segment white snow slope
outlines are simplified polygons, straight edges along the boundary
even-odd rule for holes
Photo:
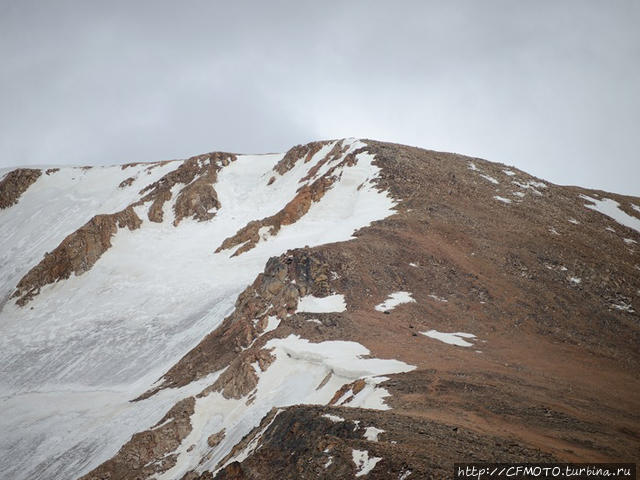
[[[349,240],[355,230],[393,214],[393,200],[373,186],[378,172],[371,155],[360,152],[357,164],[342,169],[340,179],[298,222],[283,227],[276,235],[263,238],[254,249],[232,259],[230,250],[213,253],[222,241],[250,222],[275,214],[293,198],[307,172],[332,149],[334,142],[322,148],[307,164],[300,161],[282,177],[272,170],[283,155],[243,155],[219,172],[216,188],[221,207],[212,220],[200,223],[186,218],[176,227],[172,226],[174,197],[164,205],[164,223],[151,223],[146,218],[147,205],[135,208],[143,223],[138,230],[120,229],[112,240],[112,245],[88,272],[47,286],[25,307],[18,307],[8,297],[21,277],[67,236],[96,214],[117,212],[139,198],[138,191],[180,165],[178,161],[148,169],[147,165],[128,167],[63,168],[50,175],[44,174],[23,194],[17,205],[0,211],[0,399],[4,414],[0,418],[0,471],[4,479],[71,479],[87,472],[114,455],[132,434],[154,425],[178,399],[198,393],[213,381],[216,374],[177,390],[165,390],[147,400],[131,403],[229,314],[239,293],[262,271],[268,258],[292,248]],[[264,396],[245,429],[256,426],[275,401]],[[300,387],[283,379],[272,397],[283,398]],[[344,382],[351,381],[356,373],[372,374],[357,362],[352,369],[345,367]],[[300,401],[314,399],[309,389],[292,396]],[[365,144],[349,139],[345,155]],[[134,175],[135,181],[131,187],[118,188],[119,183]],[[314,380],[327,369],[318,367]],[[392,373],[396,367],[378,373]],[[277,181],[267,185],[274,174]]]

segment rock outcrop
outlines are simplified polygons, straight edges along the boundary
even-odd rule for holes
[[[164,375],[159,385],[143,394],[137,400],[145,399],[166,388],[178,388],[228,366],[228,370],[221,376],[213,390],[225,392],[225,397],[238,398],[249,392],[255,386],[256,376],[249,364],[257,361],[266,368],[272,359],[267,353],[258,350],[269,337],[262,335],[267,325],[268,317],[273,316],[283,320],[279,328],[282,332],[291,331],[286,324],[287,317],[296,310],[299,297],[309,294],[324,296],[328,295],[330,288],[326,261],[320,256],[310,255],[302,249],[280,257],[273,257],[268,261],[264,271],[237,299],[234,312],[214,331],[207,336]],[[251,345],[255,345],[255,350],[244,352]]]
[[[149,185],[140,191],[142,197],[135,205],[139,205],[152,202],[148,212],[148,219],[153,222],[159,223],[163,221],[163,204],[172,198],[172,189],[177,185],[184,185],[178,194],[174,207],[174,225],[178,225],[182,219],[191,217],[199,221],[210,220],[216,214],[210,211],[220,206],[214,187],[219,169],[227,165],[237,158],[234,154],[219,152],[213,152],[208,154],[192,157],[182,163],[179,167],[165,175],[157,181]]]
[[[38,169],[21,168],[12,171],[5,175],[0,182],[0,209],[4,209],[16,204],[21,196],[41,175],[42,171]],[[47,171],[48,175],[51,171]]]
[[[56,249],[46,254],[40,263],[34,267],[20,280],[12,296],[17,299],[16,303],[21,306],[25,305],[33,296],[37,295],[43,286],[60,280],[69,278],[72,274],[79,275],[89,270],[102,255],[111,245],[111,239],[119,228],[138,229],[142,222],[131,206],[121,211],[113,214],[96,215],[82,227],[66,237]]]
[[[214,152],[187,159],[176,168],[140,191],[141,198],[121,211],[111,214],[96,215],[82,227],[66,237],[52,252],[46,254],[40,263],[34,267],[20,280],[12,296],[18,305],[23,306],[38,293],[43,286],[67,278],[72,274],[79,275],[89,270],[106,250],[111,247],[111,239],[118,229],[126,227],[130,230],[138,229],[142,222],[133,208],[150,203],[147,214],[150,221],[159,223],[163,221],[163,205],[172,198],[172,188],[183,185],[180,189],[173,207],[174,215],[173,225],[177,226],[184,218],[192,218],[198,221],[208,221],[216,214],[211,210],[221,208],[214,186],[217,179],[217,172],[236,158],[234,154]],[[40,170],[20,169],[9,173],[0,184],[0,207],[13,205],[18,198],[41,174]],[[128,177],[119,184],[119,188],[125,188],[133,184],[135,177]],[[165,163],[160,162],[150,165],[147,170]],[[138,164],[125,164],[124,169]]]
[[[177,455],[172,453],[192,430],[190,418],[194,411],[195,397],[188,397],[179,402],[153,427],[145,432],[137,433],[126,443],[114,457],[89,473],[83,476],[78,480],[136,480],[149,477],[155,474],[163,472],[175,465]]]
[[[304,163],[308,163],[311,159],[321,148],[329,143],[328,141],[321,141],[317,142],[313,142],[305,145],[298,145],[291,148],[275,166],[273,170],[281,175],[283,175],[294,167],[297,162],[302,159]]]
[[[300,187],[294,198],[276,214],[257,221],[251,221],[234,235],[224,240],[222,244],[216,249],[216,253],[241,245],[231,256],[237,256],[255,247],[260,240],[262,235],[266,238],[277,235],[282,227],[296,222],[308,212],[312,204],[321,200],[324,195],[338,179],[337,173],[346,166],[353,166],[357,161],[357,155],[361,150],[357,150],[347,155],[342,161],[330,167],[326,173],[311,183],[307,183]],[[337,158],[343,151],[335,148],[327,156],[316,164],[318,168],[328,161]],[[318,171],[314,168],[303,180],[310,180]]]
[[[470,462],[552,462],[555,458],[541,451],[502,437],[479,435],[471,430],[449,426],[425,419],[411,420],[405,416],[391,413],[383,415],[369,410],[355,409],[337,409],[309,406],[295,406],[277,412],[273,411],[264,418],[260,425],[247,435],[221,463],[223,465],[245,449],[253,442],[258,444],[244,462],[232,462],[215,474],[208,471],[200,475],[188,477],[197,480],[213,479],[218,480],[242,479],[265,480],[276,478],[295,480],[302,478],[317,479],[339,479],[356,478],[359,469],[354,461],[353,450],[367,452],[369,458],[380,459],[365,478],[376,480],[404,478],[429,478],[446,480],[453,477],[453,463],[463,457]],[[384,432],[384,438],[374,441],[365,436],[367,427],[374,427]],[[334,421],[323,415],[332,415],[342,420]]]

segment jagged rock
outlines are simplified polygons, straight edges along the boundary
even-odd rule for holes
[[[216,179],[211,176],[204,176],[193,182],[183,189],[176,200],[174,225],[178,225],[181,219],[191,217],[199,221],[203,221],[210,220],[216,214],[209,210],[221,208],[214,188],[212,184]]]
[[[366,384],[365,379],[359,379],[351,383],[346,384],[337,391],[333,397],[329,402],[330,405],[335,405],[347,392],[351,392],[351,398],[352,398],[365,388]],[[348,403],[349,398],[344,402]]]
[[[21,306],[25,305],[33,296],[37,294],[42,286],[67,278],[72,274],[80,275],[90,269],[99,258],[111,245],[111,239],[119,227],[134,230],[140,227],[141,221],[131,206],[123,210],[114,214],[96,215],[82,227],[65,238],[58,247],[51,252],[46,254],[41,262],[30,270],[19,282],[12,297],[19,299],[15,302]]]
[[[259,435],[259,445],[243,463],[232,462],[216,474],[215,480],[234,478],[249,478],[253,480],[269,480],[273,478],[296,480],[302,478],[339,479],[354,478],[357,472],[352,453],[353,449],[366,450],[370,456],[381,459],[365,478],[379,480],[402,478],[402,473],[411,472],[410,478],[451,479],[454,463],[463,458],[489,462],[552,462],[555,458],[537,449],[496,436],[476,433],[459,427],[453,435],[450,427],[427,419],[412,419],[406,416],[360,409],[332,409],[310,406],[294,406],[277,413],[273,411],[266,415],[261,424],[248,434],[218,466],[232,458]],[[372,426],[383,429],[389,441],[366,441],[361,425]],[[336,423],[323,417],[325,412],[345,419]],[[508,447],[496,448],[504,442]],[[197,480],[209,478],[202,476]]]
[[[215,480],[247,480],[250,478],[245,473],[240,463],[238,462],[232,462],[216,475]],[[214,478],[211,472],[205,472],[197,480],[206,480]],[[205,476],[208,474],[210,477]]]
[[[133,177],[128,177],[128,178],[124,180],[119,184],[119,188],[125,188],[132,185],[132,184],[135,180],[135,178]]]
[[[216,446],[224,439],[225,435],[225,429],[223,428],[222,430],[216,433],[209,436],[207,440],[207,444],[212,448]]]
[[[163,472],[175,465],[177,455],[170,455],[180,444],[192,429],[189,417],[194,413],[195,397],[189,397],[180,401],[153,427],[145,432],[137,433],[126,443],[114,457],[78,480],[136,480],[149,477],[154,474]]]
[[[325,145],[330,142],[320,141],[318,142],[314,142],[304,145],[298,145],[290,149],[276,165],[273,170],[283,176],[288,171],[301,159],[306,163]]]
[[[185,161],[176,169],[166,174],[157,181],[143,188],[139,193],[144,196],[134,205],[138,205],[153,202],[147,214],[150,221],[160,223],[163,219],[163,204],[172,198],[171,190],[174,186],[180,184],[184,185],[178,194],[174,207],[174,225],[178,225],[183,218],[191,217],[200,221],[210,220],[215,215],[209,211],[213,208],[219,208],[220,205],[213,185],[217,178],[217,171],[237,158],[234,154],[219,152],[213,152],[208,154],[192,157]]]
[[[341,167],[353,165],[356,161],[355,152],[346,156],[344,160],[334,165],[322,176],[311,183],[303,185],[298,191],[295,197],[282,208],[278,213],[258,221],[251,221],[234,235],[225,239],[215,252],[217,253],[241,245],[231,256],[236,256],[252,249],[260,240],[260,233],[261,229],[267,229],[268,235],[276,235],[283,226],[293,224],[308,212],[313,202],[319,202],[326,192],[338,179],[334,174]]]
[[[259,337],[266,325],[265,320],[270,314],[282,319],[295,310],[301,293],[327,296],[330,282],[323,279],[329,267],[322,255],[310,255],[306,250],[297,250],[281,256],[270,258],[266,264],[265,271],[257,277],[253,284],[238,296],[234,312],[226,318],[220,327],[208,335],[192,350],[163,376],[163,380],[159,385],[140,396],[138,400],[148,398],[164,388],[183,386],[236,361],[234,369],[241,370],[239,380],[227,378],[232,376],[230,368],[219,379],[217,388],[231,381],[227,395],[235,396],[237,392],[249,392],[255,385],[255,379],[252,370],[242,366],[236,355]],[[321,278],[316,283],[313,278]]]
[[[39,178],[43,171],[36,169],[21,168],[9,172],[0,182],[0,209],[4,209],[16,204],[23,193]]]
[[[275,359],[268,351],[262,350],[258,350],[246,355],[238,356],[212,386],[203,393],[210,391],[220,391],[225,398],[241,398],[249,394],[257,385],[258,377],[252,363],[257,362],[262,371],[266,370]]]
[[[162,223],[164,215],[163,209],[164,203],[170,200],[172,195],[170,189],[158,191],[154,196],[150,207],[149,207],[147,215],[149,220],[156,223]]]

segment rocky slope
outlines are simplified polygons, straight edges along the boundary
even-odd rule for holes
[[[640,315],[640,198],[550,184],[516,169],[479,159],[368,140],[351,139],[298,145],[285,154],[254,156],[212,153],[181,161],[79,169],[17,170],[0,179],[1,265],[0,388],[5,414],[0,424],[8,435],[0,440],[0,469],[12,478],[158,479],[449,478],[456,461],[636,461],[640,453]]]

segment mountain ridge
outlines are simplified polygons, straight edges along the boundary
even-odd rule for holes
[[[109,234],[115,243],[85,271],[45,285],[24,307],[5,301],[0,322],[14,326],[7,338],[28,345],[31,337],[14,325],[37,321],[37,311],[59,312],[68,288],[110,292],[112,280],[125,280],[131,289],[147,285],[172,262],[180,262],[202,282],[191,280],[181,297],[207,306],[207,291],[223,290],[218,307],[193,308],[185,313],[197,330],[143,379],[123,388],[123,399],[157,403],[144,426],[89,452],[103,451],[101,465],[86,459],[72,474],[95,478],[268,478],[271,471],[283,478],[349,478],[360,473],[367,478],[448,478],[455,456],[448,451],[455,443],[460,460],[628,460],[638,448],[637,348],[640,336],[636,312],[639,287],[638,231],[631,226],[640,216],[640,198],[550,184],[516,169],[474,158],[373,141],[349,139],[297,146],[284,155],[268,155],[256,184],[232,191],[254,172],[241,165],[259,157],[238,155],[214,175],[194,174],[142,202],[142,191],[174,173],[171,162],[131,166],[111,175],[118,192],[132,191],[119,201],[104,194],[114,208],[141,202],[133,208],[143,228]],[[48,469],[58,465],[41,445],[12,466],[15,477],[56,478]],[[223,275],[236,274],[241,265],[253,265],[232,290],[222,286],[198,265],[202,258],[189,253],[195,248],[229,264]],[[160,295],[150,286],[136,296],[116,288],[109,301],[94,299],[106,308],[116,299],[133,315]],[[23,378],[31,378],[24,353],[9,352],[4,376],[15,379],[12,396],[24,389],[11,367],[23,365]],[[277,453],[291,428],[310,440],[307,448]],[[97,370],[78,368],[55,375],[63,385],[80,372],[87,379],[99,376]],[[176,201],[187,188],[189,218],[177,223]],[[192,161],[202,173],[220,159],[205,153]],[[154,346],[136,368],[167,355]],[[223,236],[202,228],[232,219]],[[40,176],[21,194],[27,197],[40,180],[58,176],[59,171]],[[384,430],[379,442],[365,437],[369,427]],[[156,256],[142,254],[156,242],[166,242]],[[261,204],[285,189],[287,193],[260,212]],[[294,389],[275,370],[293,371]],[[267,397],[265,384],[282,392],[280,400]],[[74,340],[86,361],[110,350],[88,353]],[[244,413],[235,420],[223,418],[230,407]],[[231,201],[258,192],[246,207]],[[34,465],[30,457],[45,451],[42,462]],[[216,249],[235,236],[234,248]],[[131,265],[141,284],[129,280]],[[176,334],[161,332],[169,345]],[[602,212],[624,212],[617,220]],[[149,317],[144,328],[153,330],[155,320]],[[68,445],[87,445],[68,436]],[[413,424],[424,424],[423,432],[414,432]],[[170,308],[183,308],[177,297]],[[176,329],[185,321],[176,314]],[[4,269],[13,259],[0,259]],[[327,406],[304,407],[309,402]]]

